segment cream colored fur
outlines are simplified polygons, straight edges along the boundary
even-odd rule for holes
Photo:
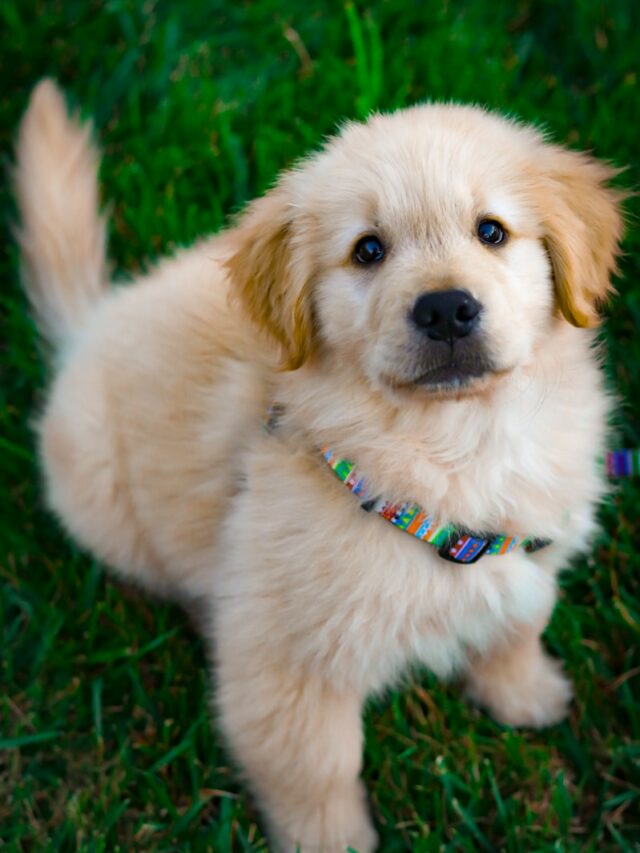
[[[155,591],[205,606],[208,643],[217,673],[216,704],[224,734],[264,811],[274,843],[281,851],[372,851],[377,843],[360,781],[362,737],[359,711],[366,696],[396,682],[410,663],[421,663],[443,677],[462,675],[472,696],[506,724],[544,726],[563,718],[571,693],[567,680],[543,650],[539,638],[556,601],[556,576],[575,552],[587,550],[603,485],[596,459],[604,450],[608,406],[591,334],[598,300],[606,297],[620,233],[619,198],[606,184],[613,171],[591,159],[548,144],[537,132],[474,108],[428,105],[346,126],[322,151],[290,172],[231,229],[169,259],[130,287],[106,288],[103,226],[97,212],[96,159],[85,129],[69,118],[56,86],[46,80],[36,90],[20,131],[16,172],[26,284],[44,330],[57,348],[58,368],[39,430],[50,505],[77,540],[121,574]],[[464,390],[434,394],[411,384],[412,344],[406,311],[421,292],[455,285],[465,287],[484,304],[483,330],[496,370]],[[357,463],[380,494],[418,501],[440,518],[479,529],[532,533],[555,540],[545,551],[485,558],[473,567],[445,563],[430,547],[365,513],[321,461],[317,448],[324,443]],[[391,248],[379,270],[357,268],[350,259],[354,241],[375,227]],[[500,217],[511,235],[500,250],[480,245],[473,231],[478,215]],[[280,428],[271,436],[260,427],[270,401],[287,407]]]

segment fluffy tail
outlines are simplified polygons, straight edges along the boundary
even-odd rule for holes
[[[21,222],[17,235],[21,250],[23,279],[43,334],[56,349],[61,347],[83,323],[105,291],[107,284],[105,253],[105,220],[100,216],[97,176],[99,156],[91,141],[91,128],[68,114],[62,94],[53,81],[44,79],[35,89],[19,130],[14,181]]]

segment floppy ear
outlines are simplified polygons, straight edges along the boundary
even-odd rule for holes
[[[233,244],[233,253],[226,264],[231,276],[234,290],[252,319],[274,337],[282,347],[284,369],[293,370],[301,366],[309,357],[312,347],[311,274],[308,251],[304,253],[299,236],[295,234],[294,213],[285,188],[278,186],[251,204],[230,236]]]
[[[599,321],[598,308],[613,290],[611,279],[617,268],[616,261],[623,229],[621,205],[626,193],[608,186],[609,182],[620,170],[586,155],[554,146],[547,146],[541,159],[544,172],[543,179],[545,190],[541,212],[545,226],[544,238],[552,265],[558,307],[568,322],[579,327],[594,327]]]

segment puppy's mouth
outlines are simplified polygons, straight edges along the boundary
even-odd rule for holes
[[[479,362],[470,364],[458,363],[453,359],[448,363],[430,368],[405,384],[407,385],[422,386],[429,390],[445,389],[459,390],[471,384],[476,380],[483,378],[487,373],[492,372],[488,365]]]
[[[454,350],[449,353],[447,358],[432,364],[419,364],[410,377],[402,378],[387,376],[386,381],[395,390],[415,391],[419,390],[434,396],[446,397],[464,395],[468,393],[477,393],[486,387],[490,381],[501,373],[484,354],[474,353],[457,354]]]

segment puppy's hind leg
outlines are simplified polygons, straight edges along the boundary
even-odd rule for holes
[[[45,473],[47,500],[51,508],[78,541],[123,576],[161,594],[170,594],[159,557],[155,554],[148,536],[137,515],[135,504],[131,497],[126,458],[119,441],[117,418],[112,410],[104,364],[90,352],[82,358],[72,359],[56,379],[44,416],[39,425],[40,452]]]

